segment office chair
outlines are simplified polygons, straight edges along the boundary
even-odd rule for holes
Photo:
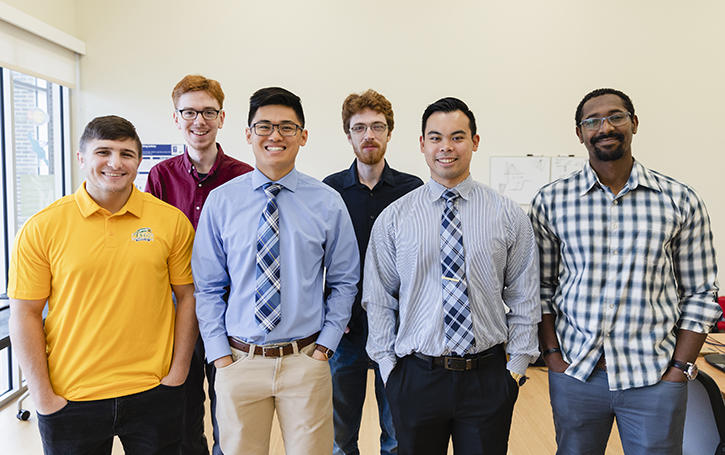
[[[683,444],[683,455],[725,455],[725,405],[720,390],[714,380],[701,370],[695,380],[688,382],[688,396]]]

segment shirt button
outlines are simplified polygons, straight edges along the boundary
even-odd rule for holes
[[[370,218],[372,220],[376,219],[375,218],[375,216],[374,215],[370,215],[369,219]]]
[[[615,222],[614,224],[613,222],[611,226],[612,230],[617,230],[618,228],[618,223]]]
[[[200,210],[200,206],[196,206],[196,210]]]
[[[613,200],[613,205],[618,205],[619,201],[620,200],[617,199]]]
[[[199,182],[198,187],[202,187],[202,184],[200,183]]]
[[[375,196],[374,195],[373,192],[370,192],[369,195],[371,197]]]

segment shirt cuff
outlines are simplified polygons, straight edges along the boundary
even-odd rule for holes
[[[218,337],[203,339],[206,353],[206,358],[209,363],[213,363],[217,359],[231,355],[231,351],[228,340],[226,336],[216,336]]]
[[[712,327],[701,322],[684,319],[679,322],[679,329],[686,330],[698,333],[709,333],[711,328]]]
[[[386,384],[389,376],[396,364],[396,358],[391,359],[387,357],[385,357],[378,362],[379,369],[383,383]]]
[[[343,332],[328,325],[323,327],[316,341],[316,343],[334,351],[336,351],[343,334]]]
[[[523,375],[525,375],[527,367],[531,362],[531,356],[524,354],[517,354],[511,355],[506,367],[509,371]]]

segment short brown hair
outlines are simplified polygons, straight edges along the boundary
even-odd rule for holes
[[[207,78],[201,75],[187,75],[177,83],[172,92],[172,99],[175,107],[177,107],[178,100],[184,93],[195,91],[204,91],[217,100],[220,108],[223,108],[223,103],[225,96],[218,81]]]
[[[342,110],[343,130],[348,135],[350,131],[350,120],[352,116],[365,109],[370,109],[379,113],[382,113],[385,117],[388,128],[388,132],[392,132],[394,125],[394,116],[391,103],[381,94],[371,89],[369,89],[361,94],[350,94],[343,102]]]
[[[93,140],[125,140],[129,139],[135,142],[138,153],[138,158],[142,159],[142,144],[135,128],[133,124],[127,120],[121,117],[113,115],[109,115],[95,118],[87,124],[81,137],[79,143],[79,148],[80,152],[85,154],[87,144]]]

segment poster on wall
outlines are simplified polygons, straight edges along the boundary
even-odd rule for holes
[[[184,144],[143,144],[143,156],[134,184],[140,190],[144,192],[149,172],[153,166],[167,159],[184,153]]]

